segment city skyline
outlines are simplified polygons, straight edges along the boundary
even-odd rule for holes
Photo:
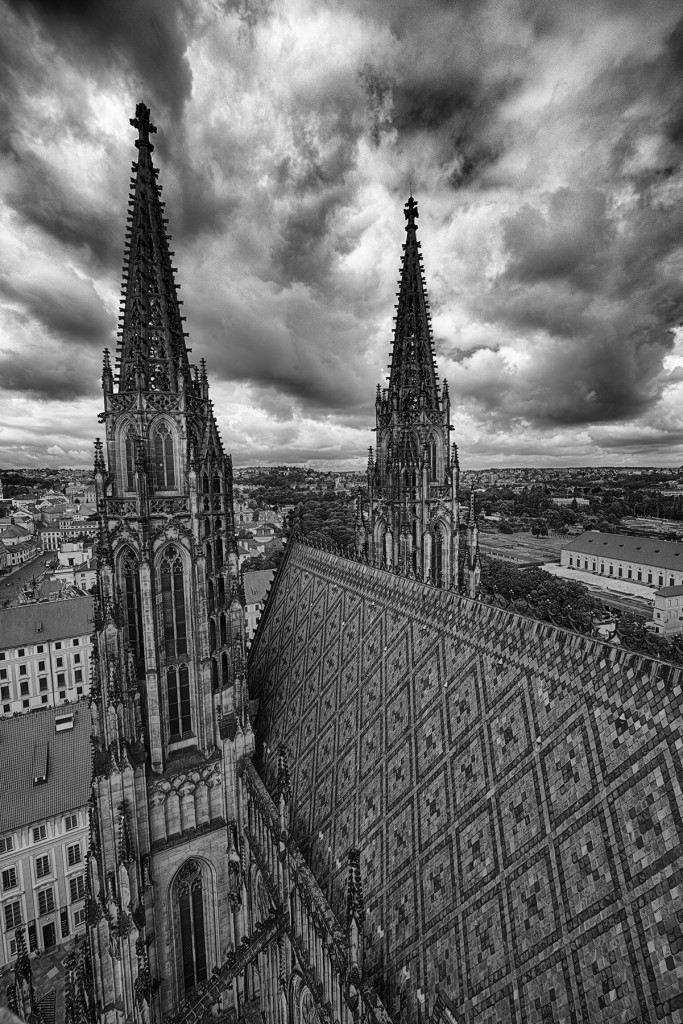
[[[282,3],[200,4],[187,11],[152,0],[131,12],[106,2],[86,11],[79,4],[7,3],[3,23],[0,245],[5,256],[0,283],[0,462],[4,467],[89,466],[98,425],[102,349],[115,349],[128,171],[135,154],[129,121],[140,98],[150,105],[157,130],[154,141],[194,361],[206,357],[218,426],[236,465],[306,463],[320,469],[362,469],[373,434],[375,386],[383,382],[392,339],[391,317],[404,232],[403,205],[411,187],[419,203],[418,237],[422,244],[439,372],[450,383],[454,431],[464,469],[534,465],[680,465],[683,461],[683,334],[675,329],[683,314],[683,120],[683,20],[675,3],[543,5],[383,5]]]

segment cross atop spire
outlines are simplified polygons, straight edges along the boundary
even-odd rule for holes
[[[412,187],[411,189],[411,193],[407,202],[404,208],[404,213],[407,220],[408,221],[407,228],[415,228],[416,226],[415,222],[419,215],[418,213],[417,202],[412,195]]]
[[[129,123],[139,131],[139,137],[135,144],[139,147],[140,143],[144,144],[149,146],[151,152],[154,148],[149,141],[149,135],[157,132],[157,127],[150,121],[150,110],[143,102],[139,102],[136,106],[136,115],[134,119],[130,119]]]

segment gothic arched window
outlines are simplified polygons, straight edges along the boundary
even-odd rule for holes
[[[215,604],[214,597],[214,587],[213,583],[209,578],[207,585],[208,595],[208,607],[210,612],[214,611]]]
[[[121,565],[123,587],[125,598],[128,639],[136,660],[141,661],[144,655],[142,615],[140,580],[138,561],[129,549],[122,558]]]
[[[156,429],[153,439],[153,455],[155,486],[157,490],[175,490],[175,456],[173,435],[167,423],[163,423]]]
[[[430,482],[437,482],[437,449],[435,440],[431,439],[429,443],[429,466]]]
[[[229,673],[229,668],[228,655],[224,652],[221,659],[222,669],[222,685],[225,686],[229,685],[230,680]]]
[[[207,958],[203,900],[203,887],[200,864],[190,860],[180,869],[177,886],[183,978],[184,989],[186,994],[207,978]]]
[[[227,644],[227,619],[225,614],[220,614],[220,641],[221,645]]]
[[[173,666],[167,670],[167,685],[169,732],[171,741],[177,741],[192,733],[191,706],[190,699],[189,672],[187,665],[180,665],[177,669]]]
[[[223,567],[223,544],[221,539],[217,537],[215,545],[215,551],[216,569],[219,570]]]
[[[215,692],[220,688],[219,676],[218,663],[216,658],[211,658],[211,665],[212,691]]]
[[[432,580],[435,585],[440,586],[443,581],[444,538],[442,528],[437,525],[432,532],[431,573]]]
[[[131,491],[135,490],[135,461],[137,441],[137,436],[132,426],[130,426],[125,434],[124,447],[124,483],[126,491]]]
[[[162,615],[163,623],[164,650],[167,658],[179,657],[187,654],[187,632],[183,569],[181,556],[176,548],[169,546],[164,553],[161,566]]]
[[[205,551],[206,553],[206,570],[208,574],[213,574],[213,565],[212,548],[210,543],[207,542]]]

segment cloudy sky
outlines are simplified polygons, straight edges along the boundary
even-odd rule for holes
[[[88,465],[99,425],[101,349],[115,344],[128,183],[136,133],[128,124],[138,98],[145,100],[160,131],[154,140],[194,361],[206,357],[221,432],[238,465],[290,461],[343,470],[363,465],[374,419],[374,391],[386,371],[404,222],[402,210],[411,181],[416,198],[440,374],[449,380],[462,465],[683,464],[683,242],[683,20],[677,0],[419,0],[37,0],[3,0],[0,19],[0,466]]]

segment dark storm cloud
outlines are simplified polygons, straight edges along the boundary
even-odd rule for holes
[[[105,70],[115,69],[133,82],[138,81],[152,101],[178,117],[191,90],[192,76],[186,54],[187,32],[191,7],[165,0],[20,0],[7,0],[16,15],[33,25],[63,53],[70,56],[82,66],[87,65],[97,78]]]
[[[123,253],[123,243],[120,226],[112,221],[111,212],[102,209],[102,205],[90,202],[65,177],[54,170],[47,161],[28,151],[12,153],[10,162],[18,167],[15,182],[6,194],[5,202],[27,222],[41,229],[57,242],[72,247],[85,247],[94,260],[109,268],[120,267]]]
[[[69,276],[63,275],[58,280],[31,279],[24,275],[19,281],[12,281],[0,273],[0,295],[22,308],[26,318],[36,320],[50,333],[61,337],[69,343],[95,346],[99,349],[109,342],[113,333],[112,316],[107,313],[93,288],[73,275]]]
[[[71,352],[43,354],[38,358],[35,352],[15,352],[10,350],[0,356],[0,387],[6,392],[13,392],[25,397],[46,401],[67,402],[96,395],[99,390],[97,376],[98,364],[81,360],[75,361]]]

